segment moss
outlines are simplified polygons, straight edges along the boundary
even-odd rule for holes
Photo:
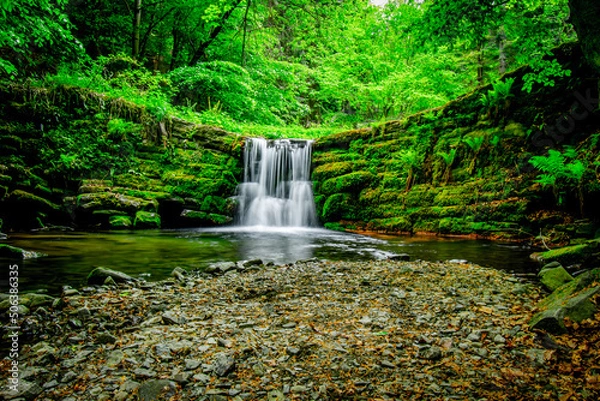
[[[347,174],[324,181],[321,187],[321,191],[323,194],[330,195],[336,193],[340,193],[344,192],[358,194],[363,188],[372,184],[376,177],[372,173],[365,171],[358,171]]]
[[[128,215],[140,211],[157,212],[158,202],[154,200],[148,200],[110,192],[100,192],[98,193],[92,193],[82,194],[77,197],[77,206],[83,210],[91,212],[98,210],[113,210],[126,211]]]
[[[564,265],[567,265],[577,263],[585,263],[594,259],[594,254],[599,251],[600,241],[593,240],[582,244],[559,248],[544,252],[534,254],[532,257],[544,263],[556,261]]]
[[[347,174],[361,167],[357,163],[346,161],[342,162],[335,162],[331,163],[323,164],[317,167],[313,170],[312,175],[313,180],[321,181]]]
[[[161,219],[158,213],[152,212],[138,211],[135,215],[134,223],[133,224],[135,228],[144,228],[142,229],[151,228],[160,228],[161,224]]]
[[[345,232],[346,231],[344,226],[341,224],[337,222],[328,222],[324,224],[324,227],[327,229],[336,231]]]
[[[56,211],[60,209],[60,207],[52,202],[39,196],[30,193],[22,190],[15,190],[9,194],[7,200],[21,204],[27,204],[31,205],[40,210],[47,211]]]
[[[408,218],[404,217],[392,217],[394,218],[380,219],[374,219],[369,222],[369,228],[377,230],[383,230],[391,232],[412,232],[413,228],[412,222]]]
[[[553,291],[565,284],[573,280],[573,277],[561,266],[551,268],[545,268],[541,270],[538,274],[541,282],[545,287],[551,291]]]
[[[26,251],[20,248],[12,246],[5,244],[0,244],[0,257],[11,258],[22,258],[26,257],[24,256]]]
[[[337,193],[328,197],[323,207],[323,211],[321,216],[325,222],[339,221],[343,219],[352,220],[356,220],[355,211],[355,207],[356,203],[351,194],[345,193]]]
[[[133,225],[131,218],[132,217],[120,215],[116,215],[114,216],[110,216],[108,221],[110,228],[115,229],[127,228],[131,228]]]
[[[188,223],[188,225],[207,226],[218,226],[232,223],[232,219],[231,217],[218,214],[214,213],[209,213],[201,211],[188,210],[184,210],[181,215]]]

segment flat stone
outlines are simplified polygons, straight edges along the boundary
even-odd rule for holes
[[[154,380],[148,381],[140,385],[138,391],[138,397],[139,401],[150,401],[167,400],[176,394],[177,390],[177,385],[173,381],[162,379],[164,380]]]

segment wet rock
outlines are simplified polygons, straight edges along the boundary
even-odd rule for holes
[[[138,401],[149,401],[168,400],[176,394],[177,390],[177,386],[175,382],[168,380],[154,380],[148,381],[140,385],[138,391]]]
[[[181,268],[181,267],[177,267],[172,271],[171,275],[181,282],[185,282],[186,280],[187,271]]]
[[[410,255],[405,253],[401,253],[401,254],[392,255],[388,257],[389,260],[396,261],[409,261],[410,259]]]
[[[124,273],[115,270],[99,267],[90,272],[87,278],[87,283],[92,285],[95,284],[104,284],[105,280],[110,277],[117,283],[128,283],[137,281],[136,279]]]
[[[242,262],[241,265],[245,268],[249,268],[255,266],[259,266],[263,264],[263,261],[260,259],[252,259],[254,260],[250,260]]]

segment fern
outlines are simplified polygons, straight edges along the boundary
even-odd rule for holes
[[[549,150],[547,156],[535,156],[530,159],[530,164],[541,172],[536,178],[535,182],[539,183],[544,187],[551,187],[557,201],[560,206],[563,202],[563,193],[569,190],[576,189],[580,204],[580,208],[583,209],[583,196],[581,188],[582,180],[587,168],[581,160],[577,160],[578,154],[576,149],[566,145],[563,152],[552,149]]]
[[[477,137],[463,138],[463,142],[467,144],[475,154],[477,154],[482,146],[484,141],[484,137],[482,136]]]

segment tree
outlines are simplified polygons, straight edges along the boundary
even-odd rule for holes
[[[71,34],[69,20],[64,11],[66,0],[41,0],[33,2],[24,0],[7,1],[5,0],[0,3],[0,55],[0,74],[10,76],[34,74],[55,69],[59,63],[69,60],[73,60],[82,56],[81,45]]]
[[[577,33],[579,39],[585,56],[588,62],[596,72],[600,74],[600,2],[593,0],[569,0],[569,5],[571,12],[571,20]]]

